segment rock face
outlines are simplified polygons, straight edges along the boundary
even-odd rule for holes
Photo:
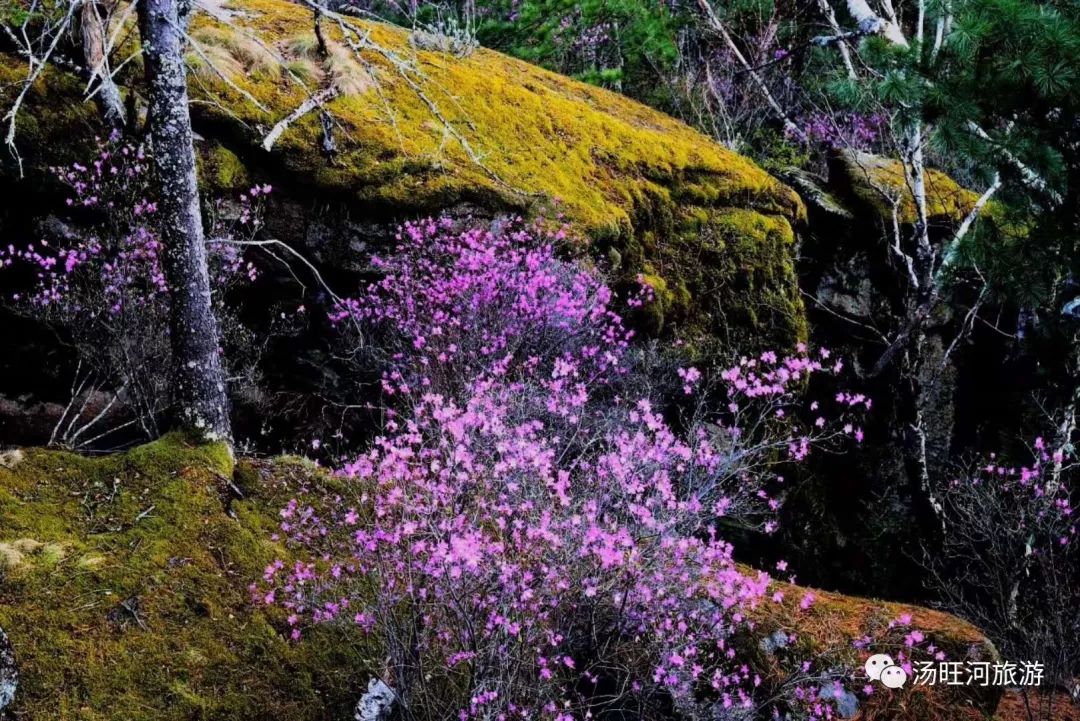
[[[903,595],[924,570],[913,559],[918,553],[890,554],[883,564],[876,550],[883,544],[904,547],[913,543],[912,532],[922,490],[913,486],[903,453],[909,408],[905,390],[910,379],[898,377],[895,365],[874,378],[870,371],[905,322],[905,278],[894,266],[889,247],[897,230],[906,238],[916,217],[914,203],[899,161],[863,153],[840,153],[830,160],[827,179],[797,170],[783,175],[807,203],[809,223],[803,236],[799,264],[800,285],[809,298],[808,311],[814,342],[837,351],[854,375],[853,384],[873,399],[873,411],[867,416],[866,443],[856,457],[819,469],[822,479],[809,485],[801,504],[794,504],[806,521],[790,524],[801,533],[811,526],[823,531],[806,547],[822,577],[841,587],[871,587],[886,595]],[[965,393],[960,376],[976,383],[1003,353],[1000,339],[975,331],[978,347],[962,342],[946,357],[964,319],[955,317],[943,306],[925,323],[927,360],[916,380],[923,392],[922,412],[927,433],[927,454],[932,477],[939,478],[953,471],[947,464],[954,448],[957,414],[972,412],[959,401]],[[939,171],[927,172],[929,227],[933,242],[944,243],[969,212],[979,197]],[[996,210],[991,203],[977,222],[999,232]],[[960,305],[973,302],[959,291],[955,301]],[[969,362],[963,375],[957,371]]]
[[[212,2],[194,16],[190,33],[197,45],[189,56],[193,122],[200,136],[203,188],[210,194],[235,193],[253,182],[270,182],[277,190],[268,225],[277,237],[302,247],[325,268],[356,269],[365,249],[386,244],[400,220],[435,213],[486,215],[525,212],[561,213],[594,247],[597,257],[614,262],[616,279],[629,283],[642,274],[657,288],[660,301],[649,320],[653,328],[720,334],[726,339],[789,346],[806,333],[803,311],[795,280],[792,225],[805,215],[797,194],[750,162],[675,120],[614,93],[583,84],[485,49],[464,57],[419,48],[407,31],[371,22],[323,20],[328,53],[320,55],[309,8],[282,0],[232,0],[223,7]],[[77,157],[75,145],[89,143],[95,121],[93,104],[81,103],[81,83],[53,71],[44,75],[20,122],[19,145],[31,170]],[[313,97],[326,98],[324,116],[317,108],[289,122],[268,151],[263,148],[270,131]],[[11,84],[26,72],[23,59],[0,55],[0,81]],[[118,79],[126,96],[139,85],[138,61]],[[330,129],[335,152],[324,153],[325,127]]]
[[[288,243],[314,262],[337,294],[350,295],[368,277],[370,254],[387,250],[401,221],[437,214],[486,219],[508,214],[538,214],[567,221],[573,239],[566,251],[596,259],[617,291],[630,294],[642,279],[655,289],[656,301],[635,312],[632,322],[640,332],[686,339],[693,352],[787,350],[806,337],[806,316],[796,280],[794,229],[806,214],[795,192],[749,161],[663,114],[620,96],[483,49],[464,57],[420,48],[405,29],[355,20],[323,19],[327,53],[320,54],[309,7],[285,0],[234,0],[206,4],[192,16],[189,85],[202,191],[207,200],[235,198],[256,183],[273,185],[264,234]],[[48,168],[90,158],[95,135],[105,135],[93,103],[83,101],[83,81],[52,68],[43,74],[23,105],[16,137],[27,175],[20,179],[12,160],[0,152],[0,236],[17,243],[41,240],[44,227],[79,228]],[[236,435],[274,449],[288,432],[314,437],[331,431],[314,397],[352,404],[350,380],[329,359],[326,325],[311,319],[299,335],[272,347],[261,367],[264,394],[234,400]],[[0,313],[0,334],[23,339],[20,352],[0,356],[0,439],[40,445],[49,438],[49,409],[65,406],[74,364],[38,362],[48,353],[70,359],[51,333]],[[301,298],[291,273],[268,255],[253,252],[264,275],[245,301],[257,310],[306,305],[309,319],[324,318],[318,298]],[[24,59],[0,53],[0,102],[8,101],[27,71]],[[116,78],[124,97],[138,109],[146,104],[138,55]],[[266,333],[279,314],[251,321],[254,334]],[[319,295],[303,265],[295,271]]]
[[[0,628],[0,712],[10,705],[14,699],[18,684],[18,673],[15,662],[14,652],[8,639],[2,628]]]

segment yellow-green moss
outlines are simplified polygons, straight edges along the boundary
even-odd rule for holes
[[[872,209],[884,219],[891,223],[895,201],[897,220],[903,224],[914,224],[917,219],[917,210],[902,163],[896,160],[866,153],[856,153],[846,152],[841,155],[836,166],[845,177],[841,180],[859,200]],[[925,174],[928,219],[933,222],[959,222],[971,211],[978,199],[978,194],[964,188],[947,175],[935,170],[927,170]]]
[[[748,160],[724,149],[684,125],[621,96],[565,78],[485,49],[463,58],[411,48],[405,29],[356,21],[372,42],[415,62],[418,71],[409,76],[424,92],[423,98],[390,62],[376,52],[366,52],[359,63],[332,22],[324,23],[332,58],[322,64],[319,81],[352,79],[327,107],[340,124],[338,161],[332,165],[318,152],[321,127],[315,113],[300,120],[278,140],[276,154],[284,166],[321,189],[392,207],[431,211],[481,196],[509,207],[525,207],[536,196],[561,199],[564,211],[589,231],[625,229],[642,193],[659,193],[671,201],[711,204],[755,203],[792,216],[798,213],[796,196]],[[235,0],[226,7],[236,13],[227,26],[206,14],[195,17],[192,33],[231,81],[272,110],[266,115],[214,73],[199,71],[200,83],[192,87],[194,99],[225,98],[225,104],[197,104],[196,116],[217,122],[271,125],[308,97],[296,80],[265,81],[267,48],[284,61],[312,60],[311,13],[304,7],[281,0]],[[479,165],[448,130],[448,126],[471,146]],[[437,106],[446,123],[435,116],[428,102]]]
[[[212,187],[216,192],[245,189],[253,182],[247,167],[235,153],[218,143],[211,143],[201,148],[197,159],[199,163],[198,173],[204,184]]]
[[[277,720],[346,718],[371,662],[355,635],[340,629],[317,629],[306,644],[286,641],[280,615],[253,607],[247,588],[269,561],[283,553],[271,540],[277,511],[300,481],[311,482],[314,470],[285,462],[259,468],[248,464],[238,476],[247,497],[230,502],[235,519],[226,514],[224,478],[232,476],[232,461],[223,447],[191,446],[180,437],[172,436],[121,455],[92,459],[61,452],[31,450],[14,468],[0,468],[0,547],[22,548],[20,564],[0,564],[0,623],[15,646],[21,677],[13,710],[15,718],[100,721],[223,719]],[[120,605],[128,601],[139,617]]]
[[[23,101],[24,105],[16,117],[16,147],[20,156],[18,161],[5,149],[0,157],[0,177],[17,177],[21,160],[23,172],[48,173],[47,168],[62,158],[79,157],[85,159],[92,151],[95,136],[102,130],[97,110],[93,104],[78,101],[84,84],[75,76],[51,71],[43,72]],[[0,100],[10,107],[26,76],[27,69],[25,61],[0,52]]]
[[[357,20],[349,22],[373,43],[397,55],[400,65],[369,49],[357,60],[334,21],[323,22],[330,52],[325,60],[315,51],[310,8],[285,0],[233,0],[226,4],[227,21],[197,12],[190,31],[198,46],[190,51],[192,114],[203,136],[203,183],[216,189],[231,188],[245,176],[236,156],[254,177],[271,176],[279,189],[322,201],[341,201],[366,218],[395,220],[474,204],[490,212],[536,210],[554,202],[582,235],[638,256],[621,266],[622,281],[629,281],[649,263],[675,294],[670,308],[654,309],[656,327],[710,329],[723,315],[752,325],[729,330],[745,339],[770,334],[788,347],[800,338],[803,310],[795,289],[791,247],[770,237],[777,226],[801,222],[806,212],[796,194],[747,159],[722,147],[682,123],[626,98],[481,48],[466,58],[411,47],[405,29]],[[331,84],[341,92],[325,106],[334,119],[338,151],[332,160],[321,153],[322,123],[314,111],[294,122],[268,154],[259,146],[267,132],[317,90]],[[707,251],[716,269],[696,269],[701,253],[698,234],[740,232],[734,220],[712,230],[716,217],[742,213],[748,236],[729,239],[723,252]],[[31,119],[53,107],[80,107],[81,89],[74,87],[29,102],[23,115]],[[27,131],[22,142],[58,151],[64,144],[51,142],[71,129],[49,123],[50,139]],[[15,80],[22,71],[22,60],[0,54],[0,67]],[[763,325],[783,315],[777,327]]]
[[[354,629],[325,627],[313,631],[298,645],[285,640],[281,614],[252,605],[247,588],[270,560],[288,553],[272,541],[278,510],[302,485],[346,494],[346,488],[305,461],[241,462],[232,476],[245,498],[230,500],[223,483],[233,469],[229,453],[221,446],[194,446],[175,434],[124,454],[92,459],[64,452],[29,450],[14,467],[0,467],[0,624],[13,642],[20,668],[20,684],[13,709],[14,718],[60,721],[295,720],[345,718],[379,658]],[[757,672],[767,675],[777,660],[761,650],[760,640],[780,630],[797,639],[799,657],[858,666],[861,660],[851,641],[879,631],[902,614],[912,614],[913,624],[952,658],[993,658],[997,654],[976,628],[952,616],[923,608],[819,591],[809,610],[798,608],[807,588],[775,581],[767,593],[783,592],[783,602],[764,601],[749,615],[755,631],[738,641]],[[997,698],[979,691],[916,688],[864,700],[859,719],[958,721],[969,711],[992,710]],[[15,550],[21,558],[9,564],[4,549]]]
[[[620,248],[623,268],[638,274],[656,290],[656,302],[646,310],[648,325],[655,330],[678,330],[681,336],[699,343],[719,344],[729,349],[769,346],[777,348],[789,348],[794,342],[806,340],[808,331],[795,275],[792,226],[786,219],[745,208],[682,208],[676,217],[665,221],[666,233],[648,233]]]

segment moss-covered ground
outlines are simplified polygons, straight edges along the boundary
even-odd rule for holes
[[[301,488],[336,490],[339,482],[303,460],[241,461],[236,473],[221,447],[191,445],[177,435],[119,454],[93,459],[59,451],[27,450],[0,455],[0,622],[16,649],[22,680],[11,712],[14,719],[40,720],[133,721],[171,719],[346,719],[378,659],[363,635],[347,627],[320,627],[308,632],[301,643],[289,642],[283,617],[252,602],[248,588],[270,561],[288,552],[273,541],[278,509]],[[798,607],[807,589],[778,581],[769,591],[783,591],[784,603],[763,603],[752,617],[756,630],[746,647],[756,654],[761,639],[779,630],[796,639],[799,658],[861,664],[853,639],[880,632],[903,614],[952,659],[991,658],[996,654],[976,628],[952,616],[923,608],[817,591],[810,609]],[[993,709],[997,697],[919,687],[900,692],[885,691],[861,704],[860,718],[899,721],[977,719]],[[766,674],[773,660],[764,654],[756,662]]]
[[[172,719],[273,720],[348,718],[371,666],[359,635],[332,628],[316,629],[304,644],[286,640],[284,619],[253,605],[247,589],[269,561],[285,552],[271,541],[277,511],[300,483],[331,481],[307,464],[285,460],[268,465],[243,464],[237,477],[243,499],[228,487],[234,469],[221,447],[190,447],[181,437],[171,436],[123,454],[93,459],[56,451],[29,450],[6,456],[0,468],[0,622],[15,647],[21,677],[12,718],[39,721],[159,721]]]

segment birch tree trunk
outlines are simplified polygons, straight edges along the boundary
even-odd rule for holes
[[[15,662],[14,654],[9,641],[2,628],[0,628],[0,712],[14,700],[18,684],[18,674]]]
[[[209,440],[232,442],[224,371],[221,363],[219,328],[213,312],[204,235],[198,191],[178,0],[141,0],[139,18],[149,92],[148,127],[161,195],[158,211],[161,240],[165,247],[164,270],[170,291],[171,319],[171,342],[174,366],[174,398],[179,426]]]

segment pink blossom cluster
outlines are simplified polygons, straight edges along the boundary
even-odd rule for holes
[[[875,630],[853,641],[853,646],[863,653],[862,662],[872,654],[887,653],[893,658],[898,666],[903,669],[909,678],[914,678],[914,663],[922,661],[945,661],[948,657],[947,653],[936,644],[931,635],[915,627],[913,613],[901,613],[898,617],[890,621],[883,627]],[[862,686],[863,695],[873,696],[876,690],[873,684],[867,683]]]
[[[67,230],[59,241],[40,240],[19,248],[12,243],[0,248],[0,268],[24,267],[33,277],[28,287],[12,294],[11,299],[37,313],[49,314],[70,320],[80,317],[114,316],[167,302],[168,286],[162,266],[164,248],[155,230],[156,202],[147,197],[149,168],[142,147],[121,140],[116,133],[108,141],[100,142],[96,157],[89,163],[53,168],[53,174],[73,192],[65,204],[74,211],[96,218],[90,226]],[[209,244],[215,277],[219,284],[240,276],[254,280],[255,270],[236,246],[219,240]],[[247,222],[254,222],[250,203],[246,197],[242,201]],[[252,189],[252,200],[269,193],[269,185]]]
[[[753,629],[750,614],[760,604],[780,602],[767,594],[768,574],[737,568],[723,530],[730,524],[773,530],[784,485],[776,466],[804,458],[810,447],[837,437],[851,407],[843,402],[825,426],[801,428],[802,384],[812,374],[830,371],[803,346],[792,357],[769,353],[739,363],[716,380],[732,407],[715,414],[700,413],[677,432],[663,412],[663,403],[632,378],[639,351],[612,304],[616,299],[595,270],[556,255],[557,234],[518,220],[463,228],[447,218],[409,224],[402,229],[398,254],[377,263],[385,276],[333,310],[333,321],[375,329],[389,349],[384,387],[391,402],[383,435],[340,470],[351,491],[327,498],[314,492],[292,500],[282,511],[281,538],[291,544],[299,560],[274,562],[251,590],[257,602],[283,606],[294,639],[310,624],[346,619],[384,644],[393,687],[402,703],[431,717],[470,719],[586,719],[606,708],[672,703],[695,715],[781,704],[807,718],[834,718],[833,703],[808,682],[779,698],[741,656],[734,641],[739,631]],[[682,367],[677,374],[685,394],[696,394],[710,382],[699,368]]]
[[[844,113],[811,113],[800,119],[798,124],[810,141],[834,148],[872,149],[888,128],[888,118],[880,114]]]
[[[340,326],[348,321],[368,328],[390,330],[380,343],[392,356],[382,382],[388,396],[414,390],[448,392],[462,381],[488,377],[515,377],[522,374],[550,373],[552,389],[574,389],[574,393],[625,370],[625,352],[633,333],[610,307],[613,293],[594,274],[557,256],[555,247],[566,238],[566,229],[549,230],[542,222],[527,224],[519,218],[461,228],[453,219],[443,217],[405,224],[398,235],[398,250],[389,259],[375,258],[372,263],[384,276],[369,285],[361,295],[338,302],[329,319]],[[570,394],[552,403],[572,401]]]
[[[1064,449],[1051,450],[1041,436],[1033,442],[1034,459],[1030,465],[1016,466],[999,463],[996,454],[991,454],[990,460],[967,479],[953,481],[953,489],[964,483],[975,485],[995,485],[1000,492],[1008,493],[1015,505],[1021,508],[1029,526],[1042,531],[1039,536],[1053,535],[1053,539],[1037,538],[1033,533],[1031,543],[1048,540],[1062,547],[1069,546],[1077,541],[1078,528],[1071,487],[1062,469],[1071,460]]]

